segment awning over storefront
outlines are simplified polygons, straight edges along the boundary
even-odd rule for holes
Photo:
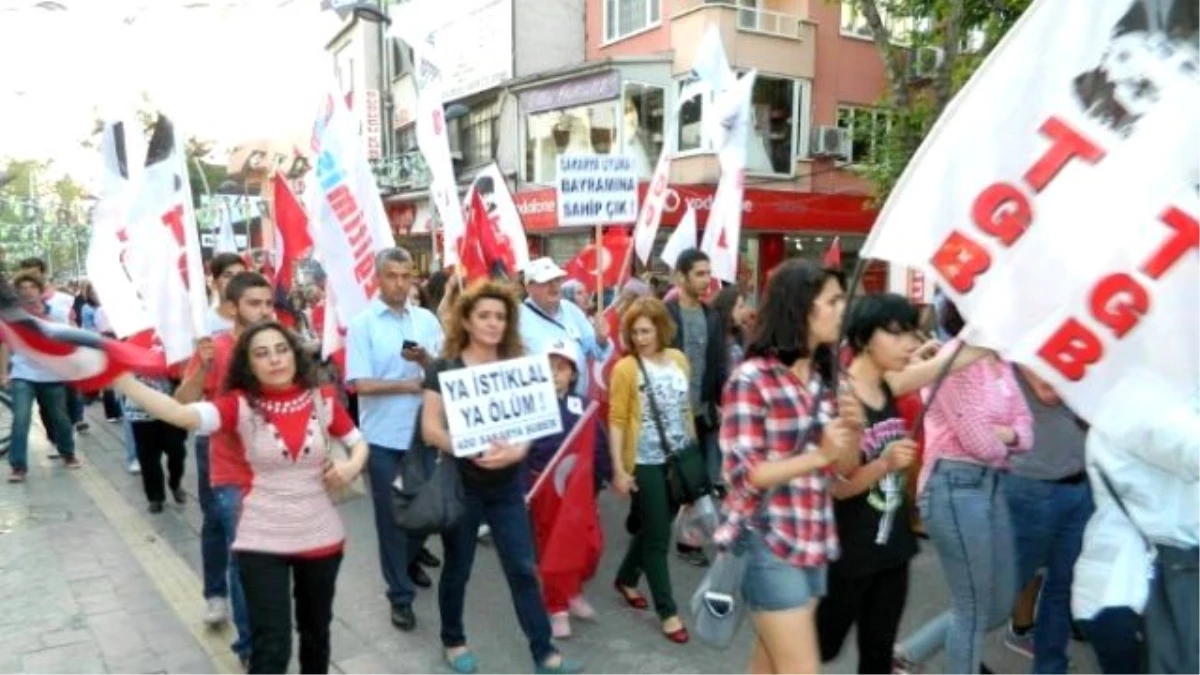
[[[744,191],[742,226],[747,231],[793,232],[797,231],[836,232],[867,234],[878,212],[868,207],[869,197],[862,195],[832,194],[749,188]],[[521,190],[513,195],[526,230],[534,234],[552,234],[559,230],[557,223],[556,189],[550,187]],[[711,209],[716,186],[712,184],[695,185],[671,185],[678,198],[668,198],[660,224],[673,227],[678,224],[689,204],[696,213],[698,226],[704,227]],[[639,186],[639,203],[643,200],[649,183],[643,181]]]

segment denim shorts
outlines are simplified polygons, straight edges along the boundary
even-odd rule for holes
[[[767,545],[759,533],[747,532],[743,535],[747,548],[745,555],[750,556],[742,586],[742,593],[747,607],[753,612],[790,610],[804,607],[813,599],[826,595],[826,566],[806,567],[797,567],[779,558]]]

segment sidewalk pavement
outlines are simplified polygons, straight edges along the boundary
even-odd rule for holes
[[[77,437],[85,467],[74,472],[47,458],[48,446],[37,429],[31,449],[31,471],[26,485],[0,485],[0,673],[33,672],[240,673],[229,649],[230,629],[212,632],[199,622],[203,612],[199,536],[201,517],[195,497],[195,462],[189,457],[184,483],[190,499],[184,506],[169,504],[163,514],[151,515],[146,510],[139,477],[126,473],[120,425],[106,423],[96,410],[88,410],[91,431]],[[403,633],[392,627],[379,571],[371,505],[364,498],[342,506],[349,539],[335,600],[331,672],[448,673],[441,656],[435,589],[419,591],[415,609],[419,623],[414,633]],[[753,632],[744,627],[732,649],[717,652],[696,642],[680,647],[661,638],[653,613],[629,611],[609,587],[627,540],[623,527],[626,504],[607,492],[600,500],[607,552],[588,594],[600,614],[596,622],[573,621],[574,637],[559,643],[565,654],[583,661],[589,672],[708,673],[745,672]],[[518,626],[499,561],[491,547],[481,545],[468,591],[466,621],[469,639],[484,672],[532,672],[528,648]],[[944,609],[949,601],[935,556],[927,549],[913,563],[909,602],[901,632],[905,636]],[[1004,649],[1000,635],[991,635],[987,647],[987,663],[998,672],[1027,672],[1031,662]],[[671,569],[677,602],[684,606],[704,572],[672,558]],[[825,672],[856,672],[853,635],[836,661],[825,666]],[[1071,648],[1078,672],[1096,672],[1089,649],[1077,643]],[[940,659],[926,665],[926,672],[940,672]],[[429,547],[440,556],[440,542],[434,538]]]

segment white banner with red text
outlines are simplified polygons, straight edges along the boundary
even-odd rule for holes
[[[336,316],[327,316],[326,321],[338,320],[342,325],[367,308],[377,291],[374,269],[374,254],[395,245],[381,199],[357,129],[357,123],[341,96],[330,93],[326,96],[315,122],[313,133],[314,179],[316,200],[309,226],[330,286],[337,298]]]
[[[1195,11],[1152,12],[1141,1],[1037,0],[942,115],[895,188],[860,254],[926,269],[966,316],[978,341],[1029,367],[1055,387],[1078,414],[1093,421],[1108,395],[1127,381],[1156,381],[1186,398],[1195,390],[1200,369],[1196,346],[1200,339],[1200,233],[1200,162],[1195,151],[1200,139],[1200,72],[1197,68],[1197,20]]]

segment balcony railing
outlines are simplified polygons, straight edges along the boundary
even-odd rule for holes
[[[678,14],[709,7],[737,10],[737,26],[739,30],[798,40],[803,37],[803,25],[807,17],[795,14],[791,14],[744,5],[732,0],[725,1],[717,0],[683,0],[677,4]]]
[[[423,156],[419,150],[412,150],[383,158],[373,163],[372,168],[379,188],[383,190],[393,190],[398,191],[423,189],[429,187],[431,176]]]

